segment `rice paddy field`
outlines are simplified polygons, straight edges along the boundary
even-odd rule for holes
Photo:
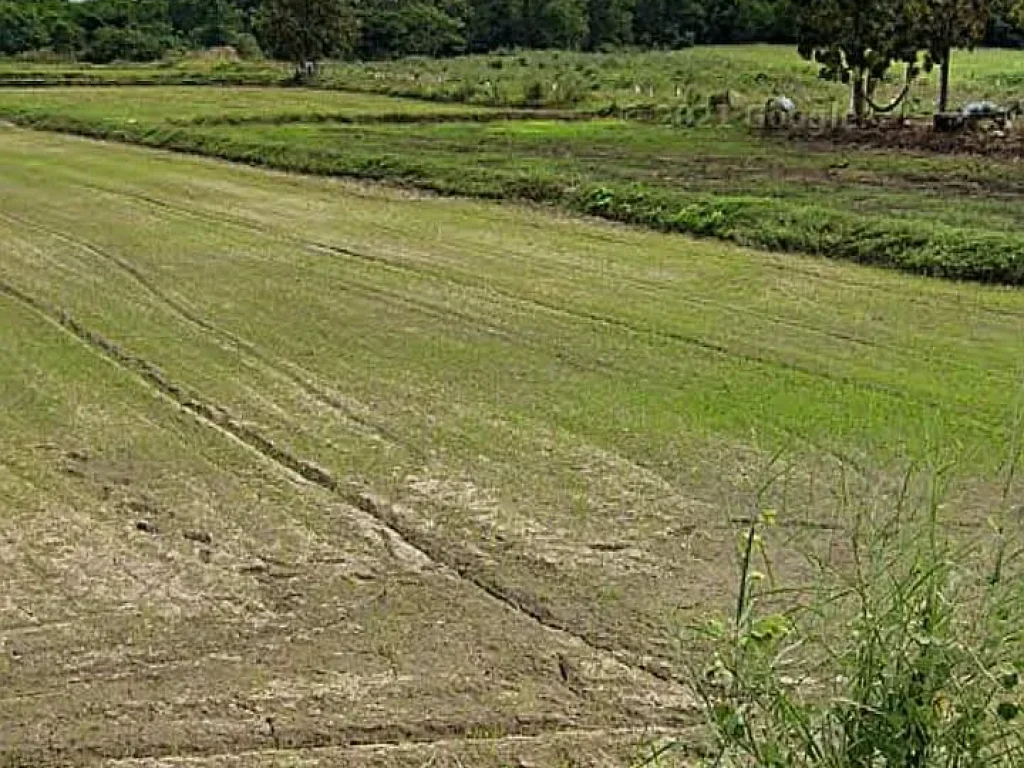
[[[939,468],[954,478],[943,508],[958,530],[979,531],[997,508],[1011,510],[1004,532],[1016,537],[1020,494],[1007,477],[1019,439],[1024,357],[1024,242],[1019,233],[1022,189],[1013,157],[876,148],[764,135],[738,123],[677,126],[584,114],[389,96],[373,73],[417,66],[402,62],[330,70],[354,91],[243,86],[125,85],[0,88],[0,555],[0,762],[6,765],[215,766],[698,766],[707,744],[690,673],[703,656],[686,629],[735,605],[737,541],[751,515],[770,504],[780,521],[766,541],[779,576],[801,577],[800,550],[843,552],[851,495],[886,503],[910,467]],[[1012,80],[1017,66],[980,51],[959,88]],[[650,54],[650,60],[728,56],[738,73],[780,49]],[[562,57],[596,68],[605,58]],[[420,67],[455,71],[463,60]]]

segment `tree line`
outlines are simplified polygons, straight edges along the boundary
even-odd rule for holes
[[[1024,0],[808,0],[795,23],[800,55],[820,65],[821,77],[849,84],[851,91],[851,112],[859,120],[874,112],[887,112],[897,108],[907,94],[914,79],[923,71],[939,68],[937,105],[940,112],[948,108],[950,65],[955,49],[971,48],[990,39],[996,30],[1017,27],[1024,19]],[[875,103],[876,89],[894,66],[903,68],[904,88],[896,98],[885,104]]]
[[[280,11],[319,15],[331,21],[335,54],[374,58],[414,55],[439,56],[525,47],[596,50],[627,45],[674,48],[692,44],[749,41],[791,41],[792,0],[292,0],[286,3],[261,0],[0,0],[0,54],[9,55],[44,49],[101,62],[117,59],[150,61],[175,48],[233,45],[242,48],[244,53],[260,47],[274,51],[273,20],[281,21]]]
[[[873,75],[909,57],[908,50],[928,50],[930,58],[920,66],[941,65],[948,47],[967,43],[1020,44],[1024,36],[1009,0],[0,0],[0,55],[45,49],[95,62],[157,59],[173,49],[234,45],[244,55],[261,51],[287,59],[347,56],[381,58],[409,55],[440,56],[518,48],[606,49],[624,46],[676,48],[690,45],[757,41],[798,44],[807,56],[820,60],[826,75],[863,83],[864,98],[871,99]]]

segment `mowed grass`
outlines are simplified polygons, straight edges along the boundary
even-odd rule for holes
[[[58,114],[76,122],[111,127],[139,125],[153,126],[168,123],[185,123],[214,119],[243,121],[309,119],[329,116],[339,119],[392,115],[419,116],[473,115],[483,112],[480,108],[432,104],[423,101],[391,98],[369,94],[354,94],[296,88],[279,89],[242,87],[222,88],[186,86],[165,86],[125,88],[80,86],[15,89],[4,91],[3,101],[9,116],[24,119],[41,118]]]
[[[730,600],[734,532],[729,521],[753,503],[768,457],[781,450],[796,467],[783,499],[786,522],[797,530],[832,525],[830,495],[837,463],[858,467],[882,487],[908,463],[951,460],[973,494],[956,509],[969,525],[999,497],[994,487],[1014,437],[1022,371],[1024,299],[1019,292],[956,284],[568,219],[529,209],[405,194],[274,174],[136,149],[6,130],[0,155],[3,244],[0,278],[55,306],[161,371],[185,398],[206,404],[333,476],[341,489],[368,490],[396,503],[392,520],[425,550],[547,620],[600,644],[681,673],[672,640],[680,622]]]
[[[766,136],[734,124],[685,128],[608,119],[555,120],[533,115],[366,95],[289,89],[125,88],[0,90],[0,116],[28,126],[140,143],[295,171],[397,182],[448,194],[532,200],[591,215],[671,231],[707,236],[778,251],[795,251],[886,266],[936,276],[1016,285],[1024,282],[1024,236],[1020,235],[1022,186],[1006,173],[1005,161],[972,157],[900,153],[792,141]]]

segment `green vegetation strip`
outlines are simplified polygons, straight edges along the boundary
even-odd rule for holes
[[[674,678],[690,664],[677,656],[679,628],[734,603],[735,518],[747,516],[769,456],[785,450],[797,466],[777,516],[785,531],[827,542],[852,513],[834,503],[832,456],[850,456],[868,468],[951,458],[972,484],[971,505],[953,505],[965,526],[984,519],[1000,502],[994,479],[1016,434],[1013,416],[1019,401],[1024,293],[983,286],[962,285],[562,217],[526,207],[399,193],[383,187],[256,171],[247,167],[6,128],[0,132],[0,279],[24,296],[18,307],[0,298],[4,319],[34,303],[97,349],[109,342],[125,354],[106,354],[145,376],[121,383],[130,388],[160,372],[161,391],[219,427],[244,425],[252,443],[285,451],[308,477],[332,478],[395,516],[392,526],[465,576],[548,623]],[[164,532],[198,514],[220,548],[231,530],[281,545],[248,547],[235,557],[245,566],[259,553],[292,562],[327,538],[358,539],[330,502],[306,508],[296,500],[244,495],[231,504],[197,486],[190,457],[205,450],[213,467],[233,467],[218,452],[238,454],[236,442],[217,438],[170,449],[183,463],[169,463],[155,427],[171,417],[155,397],[134,424],[145,439],[136,442],[115,415],[128,398],[99,398],[105,409],[91,407],[110,366],[80,364],[81,348],[41,344],[14,319],[0,349],[0,375],[18,404],[0,416],[16,445],[37,446],[57,429],[104,466],[111,456],[160,478],[153,494],[166,510],[183,510],[156,521]],[[288,613],[323,628],[349,574],[307,567],[310,611]],[[139,519],[110,506],[98,482],[93,502],[123,530]],[[291,513],[324,531],[315,538],[281,531]],[[237,474],[254,482],[273,475],[261,461]],[[38,448],[18,460],[38,473],[47,468]],[[545,679],[562,685],[553,653]],[[782,576],[798,567],[781,557],[773,563]],[[392,601],[382,609],[386,616],[410,616]],[[516,646],[504,658],[534,661]],[[602,671],[602,707],[611,686]],[[282,494],[298,491],[282,477]]]
[[[708,116],[709,97],[729,93],[737,118],[751,108],[762,108],[768,98],[781,93],[793,98],[802,112],[819,114],[848,108],[849,92],[843,85],[820,80],[816,66],[801,59],[792,46],[754,44],[729,46],[702,46],[676,51],[586,53],[559,51],[524,51],[513,54],[485,54],[444,58],[410,57],[393,60],[356,62],[325,61],[316,87],[426,100],[498,107],[541,107],[617,111],[650,119],[700,119]],[[294,69],[286,64],[263,60],[220,60],[193,56],[150,64],[102,65],[0,61],[0,86],[229,85],[280,86],[291,80]],[[986,49],[957,53],[951,84],[952,104],[986,100],[1004,103],[1019,99],[1024,77],[1024,51]],[[906,109],[912,114],[927,115],[933,110],[937,84],[937,73],[921,75],[911,89]],[[883,84],[884,96],[896,94],[899,82]]]
[[[0,116],[24,126],[181,151],[304,173],[346,176],[394,182],[445,194],[534,201],[605,219],[729,241],[775,251],[791,251],[855,261],[937,277],[1013,285],[1024,284],[1024,236],[1020,232],[1023,186],[1008,178],[999,164],[972,158],[902,155],[799,145],[762,138],[739,126],[684,129],[611,120],[567,121],[515,118],[461,105],[433,105],[369,95],[250,89],[212,91],[181,88],[136,90],[95,88],[86,99],[80,89],[0,92]]]

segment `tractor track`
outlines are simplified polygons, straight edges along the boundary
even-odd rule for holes
[[[356,260],[396,272],[445,281],[462,287],[477,289],[501,298],[509,304],[607,328],[614,328],[635,337],[659,338],[713,355],[771,369],[785,370],[837,384],[874,392],[904,402],[914,402],[934,409],[951,408],[978,428],[992,432],[995,426],[976,418],[974,409],[942,402],[930,397],[918,396],[898,387],[839,373],[831,372],[793,361],[779,359],[757,352],[737,350],[722,342],[707,340],[696,335],[633,323],[627,320],[598,312],[568,309],[563,306],[503,290],[489,282],[461,279],[441,270],[420,267],[333,244],[293,237],[233,216],[213,214],[140,194],[111,189],[90,183],[82,185],[112,195],[135,200],[156,208],[209,223],[230,226],[319,254]],[[826,337],[840,342],[898,351],[891,347],[842,332],[833,332],[796,322],[784,320],[745,308],[697,299],[684,299],[690,304],[744,314],[772,324]],[[658,286],[634,280],[639,288],[658,290]],[[924,362],[935,362],[931,356],[924,356]],[[943,365],[958,365],[943,358]],[[906,350],[899,349],[900,354],[906,357]]]
[[[476,557],[470,553],[451,552],[432,537],[407,524],[402,509],[352,482],[342,482],[323,468],[284,449],[251,427],[241,423],[223,408],[198,398],[170,379],[158,368],[96,332],[87,328],[66,312],[26,293],[4,280],[0,280],[0,294],[15,301],[64,331],[117,367],[133,375],[195,418],[238,444],[256,453],[293,477],[325,490],[366,515],[441,571],[473,587],[504,607],[535,623],[627,668],[674,687],[683,684],[683,676],[675,672],[666,664],[642,658],[638,654],[590,637],[576,630],[531,596],[507,587],[480,570]]]
[[[877,392],[891,398],[936,409],[950,409],[979,429],[993,433],[998,427],[977,417],[972,409],[919,396],[895,387],[819,370],[808,366],[735,350],[726,345],[663,329],[638,326],[623,319],[599,313],[574,310],[505,291],[476,280],[457,279],[444,271],[398,263],[384,256],[363,253],[352,249],[290,236],[229,215],[219,215],[135,193],[113,190],[89,182],[83,185],[99,192],[136,201],[158,210],[210,224],[226,225],[329,257],[355,260],[391,272],[421,279],[436,280],[480,291],[526,313],[541,312],[576,323],[613,329],[633,337],[660,338],[669,343],[679,343],[706,353],[765,367],[792,371],[798,374]],[[202,330],[219,335],[269,368],[284,376],[323,404],[334,408],[364,428],[371,430],[381,438],[421,456],[422,451],[393,432],[365,418],[357,417],[336,398],[310,383],[311,372],[269,359],[251,342],[216,326],[164,292],[135,267],[121,258],[87,242],[29,220],[1,213],[11,221],[31,227],[94,254],[121,269],[186,320]],[[344,290],[393,301],[435,319],[456,317],[484,334],[510,340],[513,334],[467,312],[439,305],[353,279],[350,285],[339,286]],[[567,351],[536,344],[521,335],[515,338],[516,342],[555,356],[563,364],[580,371],[602,373],[614,370],[627,373],[633,371],[606,361],[600,365],[576,359]],[[789,437],[838,460],[862,474],[864,470],[856,459],[804,434],[788,431]],[[657,470],[631,458],[622,457],[644,470],[658,474]]]
[[[335,408],[346,418],[351,412],[338,399],[309,383],[310,372],[299,366],[275,362],[259,351],[255,344],[209,322],[179,301],[172,299],[130,263],[90,243],[34,222],[1,213],[0,218],[24,225],[92,254],[123,270],[140,285],[187,322],[204,331],[220,336],[234,346],[250,352],[251,357],[294,383],[324,405]],[[444,320],[456,317],[482,334],[510,341],[514,338],[510,330],[502,330],[472,314],[444,307],[366,282],[353,279],[338,288],[346,292],[398,304],[428,317]],[[606,320],[602,315],[588,316],[475,284],[450,281],[457,286],[477,288],[500,297],[526,314],[539,311],[554,315],[573,323],[609,325],[634,336],[643,334],[634,327]],[[389,271],[417,277],[444,279],[443,275],[394,263],[384,257],[370,256],[286,237],[226,218],[225,222],[252,232],[256,232],[333,257],[344,256],[370,262]],[[582,361],[571,356],[571,352],[535,343],[523,335],[514,337],[516,343],[556,357],[561,364],[578,371],[603,374],[613,370],[628,375],[635,369],[608,361],[597,363]],[[372,431],[378,438],[403,447],[415,455],[425,455],[416,446],[368,419],[359,419],[356,423]],[[801,441],[863,473],[858,461],[802,434],[788,430],[789,438]],[[159,204],[160,208],[196,218],[206,223],[220,222],[219,218],[175,206]],[[616,454],[641,471],[652,473],[675,490],[674,485],[653,468],[632,458]]]
[[[289,365],[273,359],[260,350],[251,342],[208,321],[184,303],[163,290],[132,264],[110,252],[60,231],[8,213],[0,213],[0,219],[39,232],[103,260],[129,276],[136,283],[187,323],[208,334],[218,337],[267,369],[289,381],[317,402],[333,410],[355,425],[392,443],[408,449],[413,448],[397,434],[359,414],[340,399],[313,383],[308,377],[308,371],[303,370],[304,376]]]
[[[596,727],[578,723],[568,717],[546,716],[514,716],[503,719],[467,721],[426,720],[384,725],[313,724],[292,726],[282,721],[253,718],[252,733],[248,738],[235,736],[228,741],[212,739],[205,743],[188,740],[173,743],[134,741],[123,743],[106,742],[62,747],[51,745],[17,753],[18,765],[32,765],[41,768],[115,761],[124,765],[161,759],[206,760],[222,757],[240,758],[247,757],[282,756],[316,750],[451,747],[463,744],[497,744],[501,742],[555,737],[576,738],[637,738],[668,737],[693,727],[693,723],[675,723],[653,724],[644,728],[615,725]]]

